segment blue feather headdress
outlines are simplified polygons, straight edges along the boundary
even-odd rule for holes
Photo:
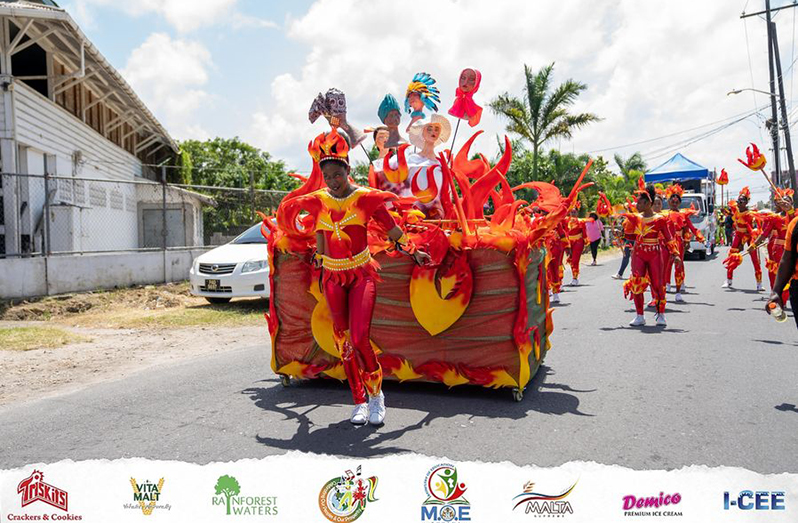
[[[410,105],[408,98],[410,94],[415,93],[419,95],[425,107],[433,111],[438,111],[437,103],[440,102],[439,91],[434,85],[437,82],[426,72],[416,73],[407,89],[405,101],[405,109],[409,114],[413,111]]]

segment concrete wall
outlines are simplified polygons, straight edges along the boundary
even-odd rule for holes
[[[209,249],[197,248],[198,249],[166,251],[165,256],[163,251],[99,254],[70,255],[13,259],[0,259],[0,299],[21,298],[114,288],[120,288],[135,285],[160,283],[164,282],[164,257],[166,264],[166,281],[179,281],[187,279],[193,259]]]

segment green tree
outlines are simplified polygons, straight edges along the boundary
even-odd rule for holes
[[[625,160],[621,155],[617,153],[614,155],[614,159],[622,175],[628,180],[630,179],[629,172],[634,171],[645,172],[647,169],[647,165],[640,152],[635,152]]]
[[[241,489],[237,479],[231,476],[226,475],[218,478],[215,488],[216,495],[225,495],[226,501],[227,515],[231,515],[231,498],[240,494]]]
[[[362,161],[355,161],[350,174],[357,184],[365,186],[368,186],[368,174],[371,163],[366,163]],[[376,160],[379,156],[379,150],[373,145],[369,151],[368,149],[369,162]],[[350,160],[352,155],[350,150]]]
[[[507,131],[520,136],[532,144],[532,180],[538,180],[539,150],[551,138],[571,138],[573,131],[601,119],[593,113],[572,114],[568,111],[580,94],[587,88],[586,84],[569,79],[553,89],[551,78],[554,62],[536,73],[526,65],[524,66],[526,86],[522,99],[505,92],[490,102],[491,109],[508,120]]]
[[[236,235],[257,221],[253,211],[269,212],[275,209],[282,197],[282,193],[267,193],[250,190],[265,190],[286,191],[297,187],[298,182],[287,174],[284,162],[273,160],[270,154],[242,141],[237,137],[228,139],[219,137],[209,140],[188,140],[181,143],[181,178],[199,186],[218,187],[223,189],[201,188],[192,189],[212,197],[217,205],[203,207],[205,238],[207,243],[214,232],[221,232],[227,235]]]

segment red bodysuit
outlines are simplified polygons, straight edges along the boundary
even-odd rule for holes
[[[565,220],[565,226],[567,230],[568,240],[570,247],[570,253],[568,261],[572,271],[572,275],[574,279],[578,279],[580,270],[579,268],[581,256],[586,242],[587,235],[584,221],[576,217],[570,216]]]
[[[554,229],[549,232],[546,238],[546,245],[550,254],[549,264],[547,268],[547,275],[550,291],[555,294],[559,293],[561,289],[563,277],[563,259],[565,250],[568,245],[568,233],[564,223],[561,221]]]
[[[631,265],[632,275],[624,285],[624,293],[626,297],[634,300],[637,315],[642,315],[644,311],[644,292],[649,283],[658,313],[664,313],[666,303],[663,280],[664,271],[662,266],[663,260],[662,250],[665,249],[672,254],[677,254],[678,250],[673,239],[667,219],[663,216],[658,214],[651,217],[645,217],[641,214],[626,214],[627,220],[629,224],[634,226],[635,243],[632,254]],[[663,245],[660,235],[664,241]]]
[[[676,242],[679,252],[678,258],[674,261],[670,256],[666,259],[665,276],[664,283],[670,284],[672,268],[674,268],[674,275],[677,292],[681,291],[684,283],[685,275],[684,257],[686,251],[686,247],[694,235],[699,241],[703,242],[704,238],[702,234],[692,223],[689,217],[692,213],[686,210],[679,210],[677,211],[667,211],[665,214],[671,225],[671,230]]]
[[[322,260],[323,272],[323,291],[332,316],[336,346],[340,352],[347,378],[356,404],[366,403],[366,392],[373,397],[381,391],[382,371],[370,341],[370,327],[376,296],[375,286],[376,264],[372,259],[369,250],[367,228],[369,221],[373,218],[386,230],[392,229],[396,223],[384,204],[397,198],[391,193],[358,187],[346,198],[332,197],[326,188],[292,199],[286,206],[296,206],[306,210],[315,218],[315,231],[323,234],[324,242]]]
[[[729,255],[724,263],[727,267],[727,279],[732,280],[734,271],[738,266],[742,264],[742,256],[740,253],[742,246],[748,246],[753,245],[755,214],[752,210],[739,211],[736,202],[730,202],[734,227],[734,234]],[[755,274],[757,283],[761,283],[762,273],[759,259],[758,250],[755,249],[750,252],[750,257],[754,266]]]
[[[767,246],[768,256],[766,263],[766,267],[768,271],[771,288],[773,288],[779,263],[783,255],[784,251],[787,229],[790,222],[795,216],[795,211],[791,210],[786,214],[774,214],[764,215],[764,223],[762,230],[755,243],[759,243],[765,239],[769,238]]]

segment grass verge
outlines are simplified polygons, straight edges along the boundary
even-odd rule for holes
[[[29,327],[12,327],[8,328],[0,327],[0,350],[23,351],[61,347],[69,344],[90,341],[89,338],[79,335],[54,327],[46,326],[48,327],[31,326]]]

